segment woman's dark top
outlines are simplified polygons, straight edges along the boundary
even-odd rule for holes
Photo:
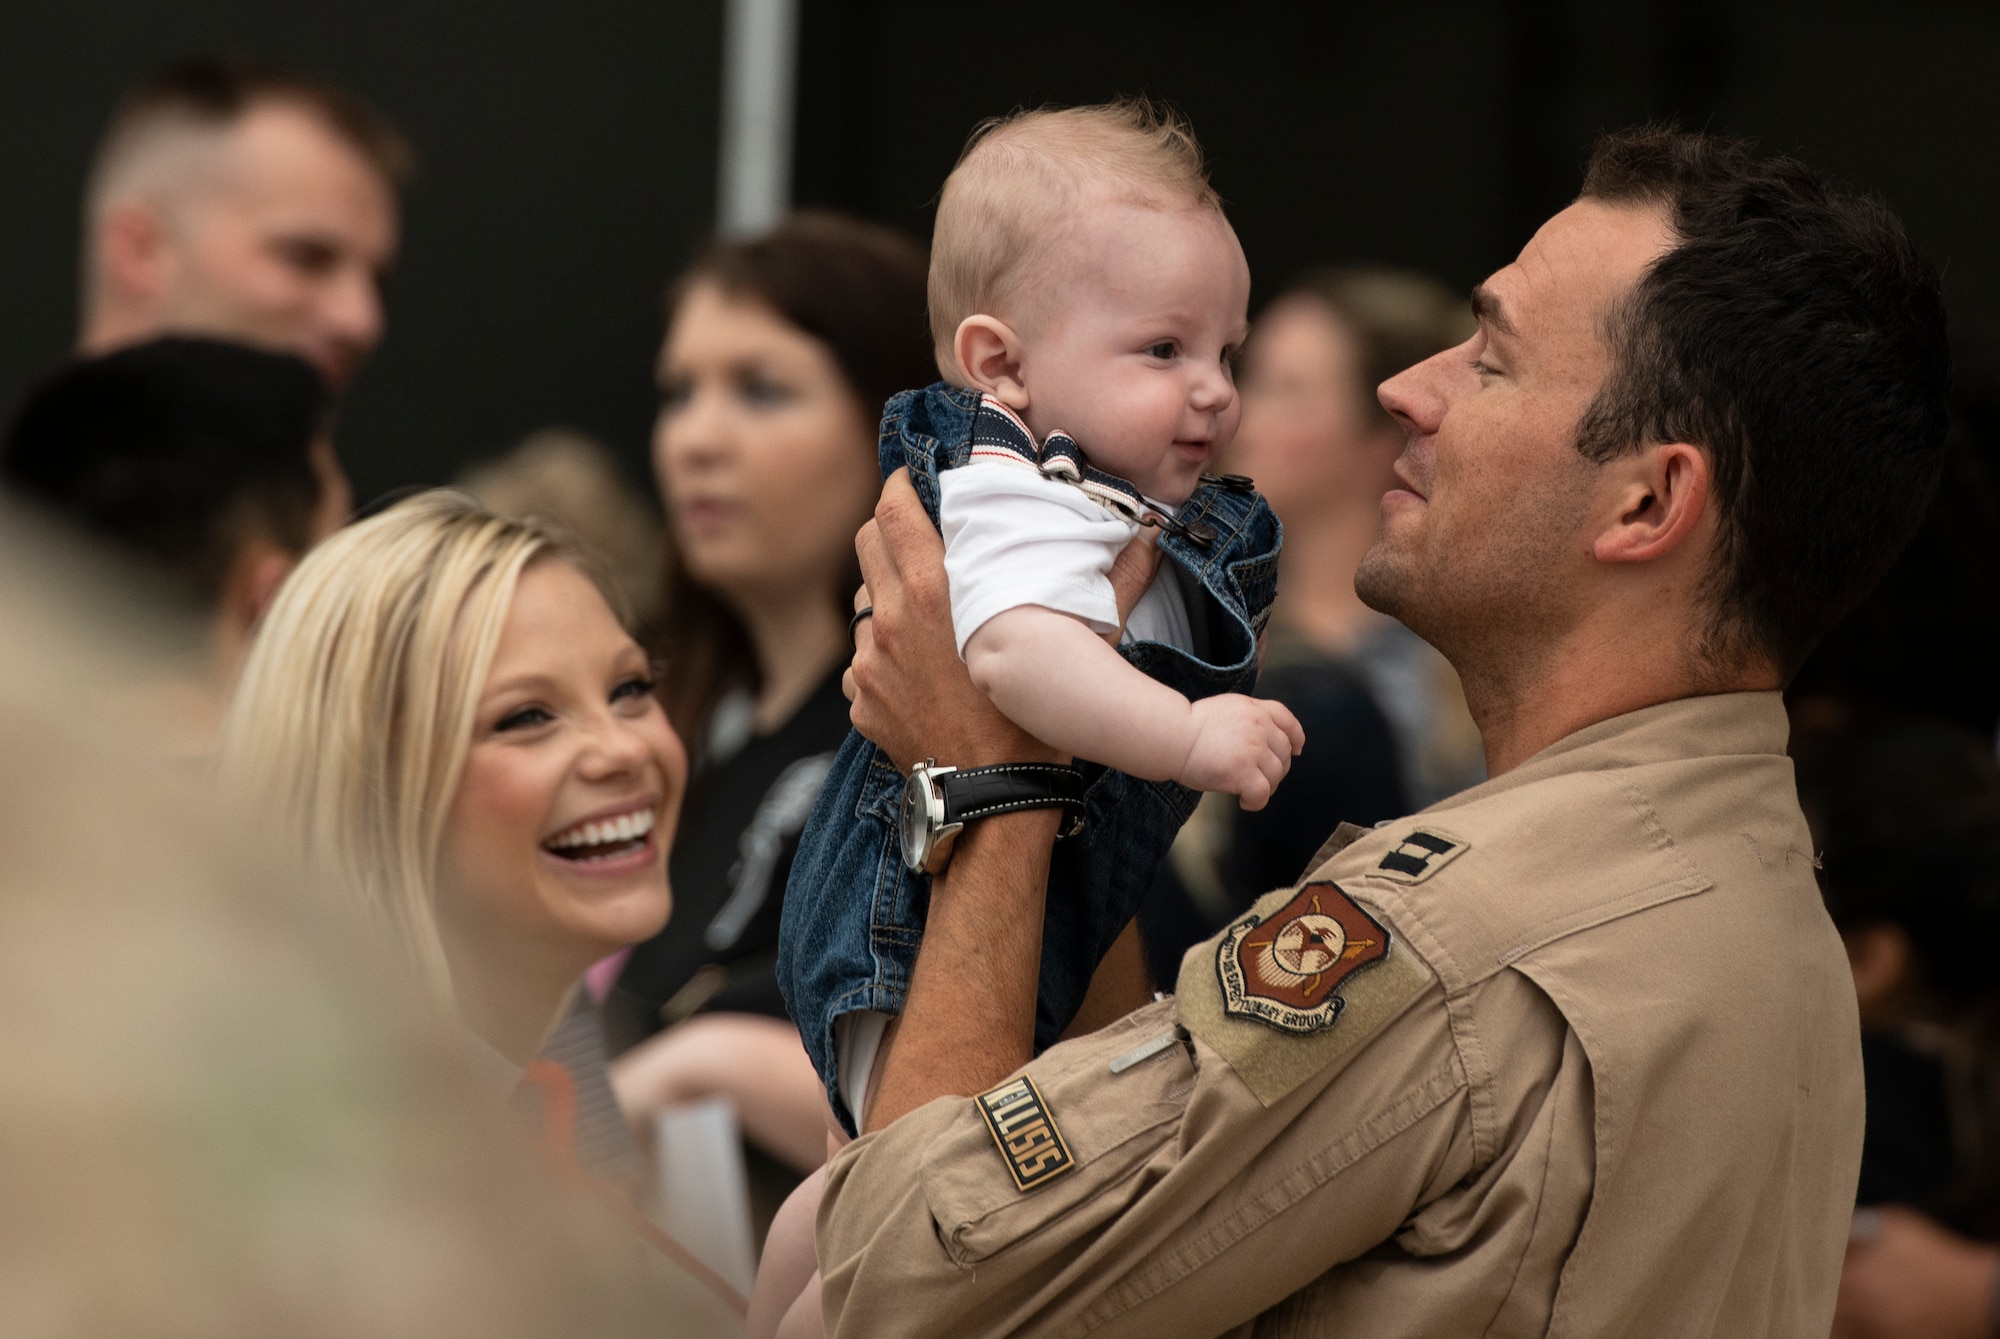
[[[749,738],[732,750],[718,740],[689,787],[668,867],[674,903],[670,922],[658,936],[636,947],[603,1005],[606,1037],[614,1055],[695,1012],[742,1012],[785,1017],[774,974],[780,906],[798,839],[832,758],[849,729],[848,706],[835,671],[779,730]]]

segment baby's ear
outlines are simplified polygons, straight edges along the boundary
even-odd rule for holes
[[[1022,351],[1019,336],[1007,323],[989,315],[975,314],[964,319],[955,332],[952,351],[968,387],[990,394],[1018,413],[1029,409],[1029,396],[1022,377]]]

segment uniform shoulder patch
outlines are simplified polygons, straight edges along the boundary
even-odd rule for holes
[[[1336,990],[1346,978],[1385,959],[1390,951],[1390,933],[1377,920],[1351,900],[1335,882],[1321,881],[1304,884],[1290,901],[1266,918],[1245,917],[1229,928],[1217,948],[1217,967],[1225,1013],[1256,1018],[1282,1031],[1305,1034],[1331,1026],[1338,1018],[1345,1002]]]
[[[1342,1060],[1436,987],[1436,976],[1381,910],[1361,906],[1336,883],[1321,880],[1267,895],[1216,938],[1185,955],[1177,984],[1174,1014],[1190,1035],[1220,1055],[1266,1107]]]
[[[1032,1079],[1024,1073],[974,1099],[1015,1184],[1020,1192],[1029,1191],[1075,1168],[1074,1159]]]
[[[1403,837],[1398,845],[1383,856],[1372,873],[1399,883],[1414,885],[1428,879],[1469,847],[1469,843],[1432,828],[1416,828]]]

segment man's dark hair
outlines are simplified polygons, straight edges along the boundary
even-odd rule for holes
[[[1898,219],[1877,199],[1833,186],[1793,158],[1759,156],[1746,141],[1656,126],[1602,136],[1588,161],[1582,197],[1606,203],[1664,206],[1677,243],[1652,266],[1611,319],[1615,368],[1579,426],[1578,447],[1599,462],[1649,444],[1684,441],[1704,449],[1710,461],[1721,539],[1707,587],[1715,615],[1700,651],[1709,664],[1729,668],[1756,654],[1770,657],[1788,679],[1834,622],[1872,587],[1916,528],[1939,478],[1948,414],[1950,359],[1939,277],[1918,255]]]
[[[355,95],[329,81],[300,70],[240,56],[207,54],[182,58],[157,71],[122,97],[101,140],[100,163],[109,157],[131,133],[165,116],[227,126],[258,104],[288,101],[312,111],[395,187],[405,186],[414,174],[416,159],[410,143],[380,112]]]
[[[173,337],[76,362],[34,387],[11,427],[0,460],[0,486],[151,570],[200,608],[213,606],[242,543],[255,535],[300,553],[309,546],[323,484],[312,460],[312,443],[322,434],[328,394],[316,370],[297,357],[206,339]]]

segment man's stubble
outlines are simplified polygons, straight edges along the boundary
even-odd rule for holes
[[[1425,533],[1422,519],[1399,534],[1383,533],[1360,562],[1355,578],[1355,593],[1371,608],[1397,619],[1443,654],[1464,681],[1469,698],[1482,686],[1518,685],[1534,678],[1579,615],[1574,556],[1594,472],[1579,458],[1579,469],[1543,488],[1518,490],[1504,513],[1484,510],[1487,523],[1474,528]]]

